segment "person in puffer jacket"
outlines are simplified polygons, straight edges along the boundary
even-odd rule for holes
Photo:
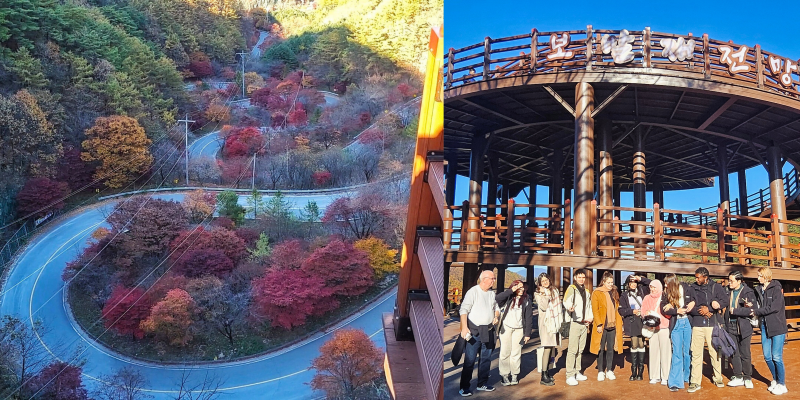
[[[772,270],[768,267],[760,267],[758,271],[758,280],[762,284],[755,289],[757,304],[749,303],[745,305],[752,309],[751,315],[759,317],[761,330],[762,348],[765,360],[773,377],[771,384],[768,389],[773,394],[780,395],[788,392],[785,383],[785,368],[782,357],[784,344],[788,330],[785,313],[785,301],[781,284],[776,280],[772,280]]]

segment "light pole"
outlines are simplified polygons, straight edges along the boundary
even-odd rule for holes
[[[188,120],[188,114],[186,114],[184,119],[177,121],[185,123],[185,176],[186,186],[190,185],[189,184],[188,171],[188,124],[196,122],[193,120]]]

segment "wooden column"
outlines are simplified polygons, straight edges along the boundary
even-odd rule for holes
[[[475,205],[479,206],[482,198],[482,189],[484,170],[483,158],[485,143],[485,138],[484,134],[480,133],[473,137],[470,156],[470,173],[469,196],[468,202],[470,206]],[[466,246],[466,250],[470,250],[474,251],[479,250],[480,234],[479,229],[480,207],[475,208],[471,208],[467,214],[470,219],[467,224],[468,229],[472,231],[467,234],[467,242],[474,243]],[[480,272],[478,264],[464,264],[463,287],[465,291],[475,285]]]
[[[477,206],[470,208],[469,215],[471,219],[469,222],[469,229],[474,232],[469,232],[469,242],[477,243],[480,239],[480,232],[478,232],[480,228],[479,220],[481,215],[480,206],[482,198],[482,189],[484,173],[484,163],[483,159],[485,143],[485,138],[484,134],[480,133],[473,137],[470,159],[470,175],[469,202],[470,206]],[[477,244],[468,245],[468,250],[479,250],[479,245]]]
[[[562,177],[562,167],[564,159],[563,153],[561,149],[555,149],[551,161],[553,168],[553,172],[551,178],[551,183],[549,193],[549,203],[558,205],[563,204],[562,189],[563,184]],[[548,223],[551,230],[559,229],[553,225],[556,225],[552,218],[552,211],[550,208],[548,211],[548,218],[551,218]],[[550,235],[548,241],[551,243],[561,243],[561,235]],[[547,269],[547,273],[553,280],[556,273],[556,267],[548,266]]]
[[[568,267],[562,267],[562,279],[560,288],[561,286],[562,290],[564,290],[570,285],[572,281],[572,277],[573,269]]]
[[[593,281],[593,270],[587,268],[586,271],[586,278],[585,285],[584,285],[589,291],[593,290],[594,286]]]
[[[510,190],[508,182],[503,182],[501,185],[501,204],[506,206],[506,208],[501,210],[502,217],[509,218],[508,207],[510,195]],[[504,225],[508,225],[507,221]]]
[[[659,204],[661,208],[664,208],[664,193],[663,186],[660,180],[654,180],[653,187],[653,202]]]
[[[786,220],[786,208],[784,186],[782,169],[783,163],[781,160],[781,151],[779,147],[774,144],[767,148],[767,166],[770,183],[770,195],[771,213],[779,219]],[[790,249],[783,247],[789,244],[788,236],[782,235],[780,239],[781,249],[781,259],[790,259]],[[782,233],[787,231],[784,223],[778,227],[778,232]]]
[[[744,169],[737,171],[738,185],[738,192],[739,198],[738,202],[739,206],[739,211],[740,215],[747,216],[748,214],[747,199],[748,193],[747,195],[746,176],[746,172]]]
[[[598,204],[601,206],[614,206],[614,198],[613,177],[612,140],[611,123],[607,119],[598,120],[599,146],[599,165]],[[604,220],[613,220],[613,210],[599,210],[598,215],[599,219]],[[601,223],[600,228],[601,232],[606,233],[612,232],[613,228],[613,224],[609,223]],[[613,238],[605,237],[600,242],[600,246],[609,246],[613,245]]]
[[[450,155],[447,159],[446,181],[445,194],[445,200],[448,205],[455,205],[455,196],[457,173],[456,175],[457,167],[457,157],[454,155]]]
[[[550,204],[563,204],[563,199],[562,194],[563,184],[562,175],[563,171],[561,170],[563,163],[564,155],[561,149],[555,149],[551,159],[554,170],[551,179],[551,183],[549,193]]]
[[[498,189],[499,161],[495,154],[489,157],[488,156],[489,168],[490,170],[488,175],[487,196],[487,205],[496,205],[498,199],[497,195]],[[487,213],[487,225],[496,226],[495,221],[490,221],[488,217],[495,217],[497,213],[497,208],[487,207],[486,215]]]
[[[592,86],[585,82],[581,82],[576,85],[574,167],[574,181],[575,194],[573,204],[573,253],[579,255],[591,255],[591,236],[594,232],[594,223],[591,219],[592,214],[591,209],[594,192],[594,121],[592,114],[594,107],[594,91]]]
[[[646,208],[646,169],[644,143],[644,137],[638,128],[636,133],[633,137],[634,144],[633,165],[633,174],[632,178],[633,184],[634,208]],[[646,217],[646,213],[637,211],[634,214],[634,221],[644,221]],[[645,234],[645,227],[642,225],[634,225],[634,231],[638,234]],[[646,246],[646,239],[635,239],[638,248]],[[641,251],[634,251],[637,256],[645,256],[647,252]]]
[[[534,267],[533,265],[529,265],[527,266],[526,267],[526,281],[528,284],[528,289],[529,293],[533,293],[533,286],[535,283],[536,275],[535,277]]]
[[[496,288],[496,293],[499,293],[505,290],[505,274],[507,266],[503,265],[497,265]]]
[[[529,204],[531,205],[529,209],[529,217],[533,219],[536,215],[536,206],[535,208],[538,183],[537,176],[535,172],[531,172],[530,181],[529,179],[530,184],[529,189]]]
[[[726,147],[722,142],[717,145],[717,163],[719,174],[719,186],[720,196],[719,207],[723,210],[727,210],[730,214],[730,201],[728,163],[728,159]]]
[[[619,207],[621,207],[621,189],[619,185],[614,185],[613,190],[613,200],[614,206]],[[618,218],[622,217],[621,216],[621,211],[618,210],[614,212],[614,216]]]

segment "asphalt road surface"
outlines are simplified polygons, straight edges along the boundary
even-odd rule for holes
[[[132,360],[117,354],[87,337],[70,319],[65,306],[61,274],[65,266],[85,247],[89,235],[98,227],[104,225],[104,216],[114,205],[108,205],[86,210],[57,223],[31,243],[12,266],[3,290],[0,306],[0,315],[15,315],[29,322],[41,318],[49,331],[40,337],[40,345],[44,346],[56,357],[69,360],[78,348],[85,348],[79,359],[85,360],[84,382],[91,390],[97,383],[96,378],[109,375],[126,366],[132,367],[141,372],[147,381],[146,392],[158,399],[171,399],[182,375],[188,370],[190,384],[200,382],[207,374],[223,381],[221,399],[312,399],[322,397],[322,393],[312,391],[308,384],[315,372],[308,369],[319,348],[337,328],[346,326],[363,329],[381,347],[385,347],[380,314],[391,311],[395,301],[394,291],[384,296],[341,324],[294,346],[269,355],[238,362],[187,367],[180,365],[163,366]],[[286,198],[301,207],[309,200],[316,200],[322,209],[340,194],[328,196],[292,196]],[[183,194],[168,194],[154,197],[179,201]]]

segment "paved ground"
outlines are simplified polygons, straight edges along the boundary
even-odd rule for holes
[[[598,382],[595,366],[596,356],[588,353],[583,356],[582,362],[585,374],[590,379],[573,387],[565,385],[565,352],[559,351],[555,370],[551,371],[556,380],[556,386],[544,386],[539,383],[540,374],[534,370],[536,366],[536,349],[539,340],[535,336],[523,349],[521,372],[519,385],[505,387],[499,384],[498,361],[499,350],[494,351],[492,357],[492,366],[489,384],[497,387],[496,391],[488,393],[475,391],[477,372],[477,363],[472,383],[473,399],[541,399],[556,400],[623,399],[627,400],[664,398],[677,399],[707,400],[731,399],[752,400],[776,397],[766,390],[772,378],[763,358],[760,344],[753,345],[752,350],[754,370],[753,375],[754,389],[735,387],[718,388],[711,383],[710,378],[712,373],[707,354],[703,368],[702,390],[691,394],[684,390],[677,392],[670,392],[667,387],[659,384],[648,384],[647,367],[642,381],[630,382],[630,359],[627,350],[624,354],[624,367],[619,367],[623,362],[623,355],[617,355],[615,359],[615,373],[618,380]],[[451,318],[445,321],[444,340],[444,389],[445,399],[461,399],[458,393],[461,367],[454,367],[450,360],[450,354],[459,329],[458,321]],[[788,393],[783,398],[800,398],[800,347],[800,341],[794,340],[787,343],[784,352],[784,357],[786,365]],[[723,374],[727,383],[732,371],[723,367]],[[568,341],[564,340],[562,348],[566,349]]]
[[[32,242],[13,265],[3,290],[0,306],[0,315],[17,315],[25,320],[42,319],[50,331],[40,337],[40,341],[55,357],[70,359],[80,347],[85,348],[79,358],[85,361],[84,380],[90,388],[99,376],[112,373],[126,366],[133,367],[142,373],[148,382],[147,391],[158,400],[170,398],[184,370],[192,371],[190,381],[197,382],[208,372],[223,381],[224,394],[220,399],[306,399],[320,397],[307,384],[315,372],[308,370],[311,360],[318,355],[319,347],[335,329],[319,333],[308,341],[276,353],[241,362],[208,365],[199,367],[164,366],[130,360],[115,353],[86,337],[80,329],[73,325],[66,311],[63,296],[63,283],[60,277],[66,263],[72,260],[86,245],[87,238],[104,220],[112,205],[101,208],[90,209],[59,222]],[[392,292],[370,305],[363,311],[340,325],[364,329],[381,348],[385,345],[380,314],[392,311],[396,294]],[[165,199],[179,200],[183,195],[172,194],[156,196]],[[305,205],[306,197],[286,197],[293,202]],[[326,205],[330,200],[315,197]]]

